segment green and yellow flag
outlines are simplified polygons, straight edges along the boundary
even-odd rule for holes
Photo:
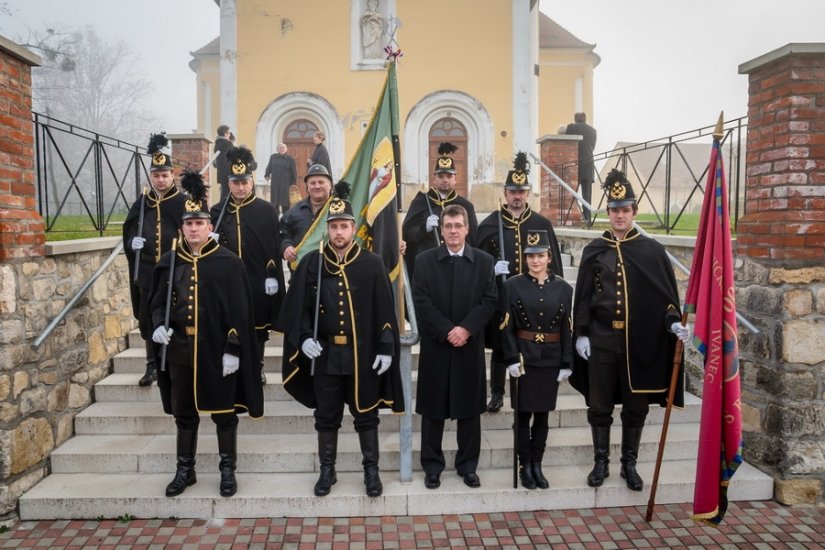
[[[385,82],[372,118],[361,142],[342,179],[351,185],[350,199],[355,217],[356,237],[360,245],[382,257],[392,280],[396,280],[400,274],[398,229],[397,224],[398,172],[400,164],[398,135],[400,130],[397,93],[396,63],[389,63]],[[300,260],[306,252],[317,249],[320,241],[326,232],[327,203],[296,249]]]

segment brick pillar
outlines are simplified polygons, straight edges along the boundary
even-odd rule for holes
[[[545,135],[537,141],[540,145],[540,157],[543,163],[574,189],[578,190],[578,143],[583,137],[576,135]],[[554,225],[582,226],[581,210],[568,191],[559,185],[557,181],[542,169],[541,174],[541,214],[551,220]]]
[[[737,253],[743,264],[737,271],[737,310],[757,325],[763,333],[756,335],[739,326],[740,364],[742,371],[742,405],[746,460],[773,474],[777,500],[786,504],[825,503],[825,394],[825,200],[825,44],[789,44],[741,65],[738,72],[749,75],[749,121],[747,149],[746,215],[738,222]]]
[[[171,144],[172,150],[172,156],[176,163],[181,163],[184,167],[188,167],[194,170],[200,171],[207,163],[211,154],[211,140],[207,139],[203,134],[169,134],[167,136]],[[204,172],[204,182],[209,186],[211,169]],[[175,172],[176,176],[179,175],[183,168],[176,165]],[[219,188],[217,192],[219,197]]]
[[[35,199],[34,144],[31,105],[31,68],[40,65],[41,61],[37,55],[0,36],[0,82],[4,83],[0,91],[0,261],[23,258],[43,257],[45,253],[45,223],[37,211]]]

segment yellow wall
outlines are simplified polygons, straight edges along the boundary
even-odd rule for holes
[[[582,78],[582,109],[587,115],[588,123],[594,124],[593,99],[593,70],[594,56],[580,51],[556,51],[545,49],[540,52],[540,74],[539,135],[555,134],[559,125],[573,123],[573,116],[576,111],[575,84],[577,78]]]
[[[237,123],[233,129],[239,141],[255,148],[257,126],[264,112],[278,97],[295,92],[307,92],[325,98],[334,108],[344,128],[343,168],[353,155],[361,137],[361,122],[369,119],[386,73],[381,70],[351,70],[351,0],[237,0]],[[492,166],[483,182],[469,173],[473,200],[497,201],[500,186],[513,159],[512,24],[512,3],[505,0],[396,0],[397,17],[403,22],[396,37],[404,53],[398,68],[400,118],[403,127],[411,110],[425,97],[437,91],[459,91],[481,102],[492,123],[490,151],[494,157],[483,161]],[[555,131],[559,124],[573,121],[575,77],[584,76],[583,99],[586,113],[592,113],[592,56],[586,52],[558,53],[544,49],[539,54],[539,118],[536,138]],[[203,99],[199,88],[199,131],[211,136],[219,123],[220,97],[217,55],[211,60],[201,58],[199,78],[205,78],[212,87],[212,128],[204,128]],[[496,189],[483,190],[484,184],[494,184]]]
[[[331,102],[342,119],[349,122],[354,114],[372,112],[385,75],[382,71],[350,71],[350,3],[346,1],[310,0],[238,0],[238,53],[238,94],[242,99],[238,106],[238,140],[245,141],[253,140],[259,115],[274,99],[288,92],[303,91],[318,94]],[[436,90],[461,90],[482,102],[491,114],[497,132],[507,129],[508,139],[497,142],[496,155],[511,156],[512,115],[511,98],[511,32],[509,24],[501,25],[510,20],[510,3],[499,0],[451,0],[447,2],[397,0],[398,16],[404,25],[396,35],[404,54],[398,70],[400,113],[402,124],[410,110],[422,97]],[[347,159],[353,154],[360,138],[360,125],[349,124],[345,133]],[[294,28],[284,33],[280,32],[280,18],[288,18]],[[462,21],[466,30],[457,29],[451,25],[451,21]]]

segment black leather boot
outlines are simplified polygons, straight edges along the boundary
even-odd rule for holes
[[[234,495],[237,490],[237,484],[235,474],[237,459],[237,426],[229,430],[221,430],[217,431],[218,445],[220,459],[219,468],[221,474],[220,487],[220,496],[227,497]]]
[[[542,471],[542,463],[545,450],[548,432],[547,428],[538,429],[533,427],[531,437],[531,462],[533,478],[538,488],[545,489],[549,488],[549,483]]]
[[[364,432],[358,432],[361,450],[363,457],[362,463],[364,470],[364,483],[366,487],[366,494],[371,497],[376,497],[381,495],[383,491],[383,487],[379,475],[379,468],[378,464],[379,458],[378,431],[377,428]]]
[[[195,460],[197,444],[197,429],[189,430],[178,428],[177,433],[177,468],[175,476],[172,481],[168,485],[165,493],[167,497],[172,497],[180,494],[189,486],[193,485],[197,482],[195,471]]]
[[[525,427],[519,426],[518,431],[518,449],[519,471],[519,476],[521,484],[524,488],[532,490],[537,487],[536,482],[533,476],[530,449],[530,432],[529,427]]]
[[[641,491],[643,488],[643,481],[636,470],[637,457],[643,428],[638,426],[638,428],[622,426],[622,440],[621,449],[622,453],[621,462],[622,464],[620,474],[622,478],[626,480],[626,484],[628,488],[634,491]]]
[[[157,375],[154,351],[154,343],[150,340],[145,340],[146,364],[146,369],[144,375],[139,379],[138,386],[143,387],[150,386],[153,382],[157,380]]]
[[[318,432],[318,449],[320,468],[320,473],[319,478],[314,487],[314,494],[317,496],[324,496],[330,493],[331,488],[337,481],[335,469],[335,465],[337,453],[337,445],[338,431],[328,432]]]
[[[258,348],[260,360],[260,371],[261,381],[262,385],[266,385],[267,381],[266,375],[264,371],[265,367],[265,353],[266,339],[258,341]]]
[[[605,478],[609,477],[610,434],[610,426],[591,426],[594,451],[594,467],[588,476],[587,482],[590,487],[598,487],[602,485]]]

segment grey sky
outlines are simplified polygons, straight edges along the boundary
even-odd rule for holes
[[[656,138],[714,123],[721,109],[729,119],[747,114],[747,76],[738,74],[738,65],[790,42],[825,42],[825,0],[678,0],[541,0],[540,9],[581,39],[594,44],[602,60],[595,72],[595,112],[589,114],[600,134],[596,152],[611,148],[616,141],[640,141]],[[211,0],[11,0],[5,2],[14,13],[13,19],[0,14],[0,33],[10,38],[25,37],[26,28],[43,28],[44,23],[72,26],[92,25],[105,40],[124,39],[141,58],[138,70],[155,84],[151,104],[169,133],[188,132],[196,125],[195,77],[188,67],[189,53],[219,35],[219,8]],[[542,128],[539,133],[553,133],[556,128]],[[399,77],[403,87],[403,59]],[[405,49],[406,57],[415,54]],[[454,37],[459,48],[460,37]]]
[[[596,50],[602,61],[595,71],[593,120],[598,132],[597,152],[608,150],[618,141],[645,141],[714,124],[721,109],[725,111],[725,120],[747,115],[748,76],[737,74],[739,65],[791,42],[825,42],[825,1],[821,0],[636,0],[541,0],[540,9],[583,41],[597,44]]]

